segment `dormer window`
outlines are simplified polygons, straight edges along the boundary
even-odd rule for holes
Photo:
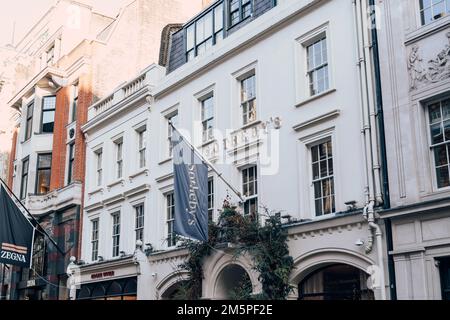
[[[223,3],[220,3],[207,11],[195,21],[186,27],[186,53],[187,61],[191,60],[196,56],[201,55],[218,42],[223,39]]]
[[[251,16],[252,12],[252,5],[251,0],[230,0],[229,12],[230,22],[230,27],[231,27]]]

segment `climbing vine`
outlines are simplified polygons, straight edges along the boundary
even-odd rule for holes
[[[203,262],[219,244],[234,243],[234,259],[245,253],[252,257],[253,267],[259,274],[259,280],[262,285],[262,292],[257,296],[252,296],[252,286],[249,278],[245,277],[241,280],[240,285],[230,293],[230,299],[243,300],[254,299],[281,300],[286,298],[292,289],[289,283],[289,276],[293,267],[293,260],[289,253],[287,243],[287,231],[283,228],[279,214],[270,214],[266,209],[264,213],[265,223],[261,224],[258,219],[251,215],[244,216],[238,212],[236,207],[230,205],[226,200],[217,224],[213,222],[209,224],[209,239],[207,243],[188,241],[184,243],[189,253],[188,259],[179,268],[188,272],[188,279],[183,283],[175,296],[176,299],[196,300],[202,296]]]

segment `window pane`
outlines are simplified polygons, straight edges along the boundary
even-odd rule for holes
[[[205,37],[205,18],[203,17],[196,22],[196,44],[198,44],[204,41]]]
[[[427,8],[431,6],[431,0],[420,0],[420,8],[421,10],[425,8]]]
[[[43,110],[48,110],[55,109],[56,102],[56,98],[55,96],[51,96],[49,97],[44,97],[43,100]]]
[[[252,11],[251,8],[251,4],[249,1],[249,3],[243,6],[242,9],[242,18],[244,19],[250,16]]]
[[[54,123],[55,111],[44,111],[42,115],[42,132],[47,133],[52,133],[54,129]]]
[[[447,152],[447,148],[444,144],[444,146],[435,147],[434,150],[435,158],[435,162],[436,166],[448,165]]]
[[[433,7],[433,17],[434,19],[438,19],[442,17],[444,15],[445,11],[445,5],[444,0],[441,0],[441,1],[434,4]]]
[[[47,154],[45,155],[38,155],[38,168],[47,168],[51,167],[52,156],[51,154]]]
[[[431,126],[431,132],[432,140],[432,144],[435,144],[443,142],[443,135],[442,128],[440,123],[439,123]]]
[[[204,16],[204,31],[205,39],[211,37],[213,32],[212,33],[213,28],[212,11],[211,11]]]
[[[438,188],[443,188],[449,186],[449,175],[448,166],[443,166],[445,167],[440,167],[436,169],[437,178]]]
[[[194,46],[194,30],[195,26],[194,24],[187,28],[187,51],[190,51]]]
[[[217,32],[223,28],[223,4],[221,4],[214,9],[215,25],[215,32]]]
[[[239,0],[231,0],[230,5],[230,11],[234,11],[239,9]]]
[[[321,188],[321,184],[320,182],[316,182],[315,184],[314,182],[314,198],[317,199],[321,198],[322,196],[322,192],[321,194],[322,189]]]
[[[43,170],[39,170],[37,174],[37,194],[45,194],[49,192],[50,180],[50,176],[51,172],[50,169],[47,169]]]
[[[323,214],[322,207],[322,200],[320,199],[316,200],[315,201],[315,208],[316,216],[321,216]]]

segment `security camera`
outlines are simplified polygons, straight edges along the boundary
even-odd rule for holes
[[[154,272],[150,275],[154,278],[157,276],[157,273]]]
[[[363,246],[364,244],[364,240],[360,239],[358,239],[357,241],[356,239],[355,245],[359,247]]]

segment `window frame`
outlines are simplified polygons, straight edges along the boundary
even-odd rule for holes
[[[241,187],[242,193],[245,197],[245,201],[243,205],[243,213],[245,216],[252,215],[250,209],[253,202],[256,208],[255,217],[258,215],[258,183],[259,179],[258,172],[258,166],[255,164],[251,164],[241,169]],[[246,186],[248,186],[247,189],[248,191],[250,184],[253,184],[253,190],[254,190],[253,194],[249,195],[246,192]],[[250,176],[249,171],[254,170],[254,180],[249,180]],[[247,176],[247,183],[244,177]],[[247,213],[247,205],[249,210]]]
[[[91,261],[97,261],[99,256],[99,226],[100,226],[99,222],[99,218],[96,218],[91,220]],[[96,228],[93,227],[96,225]]]
[[[135,241],[141,240],[143,243],[144,239],[145,218],[145,207],[144,203],[141,203],[136,205],[132,208],[135,210]],[[141,210],[138,209],[141,208]]]
[[[424,0],[419,0],[418,8],[419,10],[419,15],[420,25],[422,26],[426,26],[435,22],[445,17],[450,15],[450,1],[448,0],[440,0],[438,4],[434,4],[433,1],[435,0],[430,0],[430,6],[426,7],[423,5]],[[444,11],[439,13],[440,15],[441,16],[434,15],[434,10],[435,6],[439,6],[438,5],[443,3]],[[431,21],[426,22],[425,20],[425,16],[424,14],[426,10],[431,10],[432,15],[431,16]]]
[[[96,186],[98,187],[102,185],[103,183],[103,148],[98,148],[98,149],[94,151],[94,152],[96,159]]]
[[[54,128],[56,109],[56,95],[47,95],[49,96],[44,96],[42,97],[41,112],[40,131],[41,134],[50,134],[54,133]],[[53,124],[52,131],[45,131],[44,133],[44,117],[45,113],[53,113]],[[50,109],[44,109],[45,101],[46,99],[50,99],[48,98],[54,98],[54,107]]]
[[[166,236],[167,244],[168,248],[176,246],[176,235],[174,231],[175,211],[175,198],[174,193],[173,191],[166,194],[165,197],[166,221],[167,231]]]
[[[35,189],[35,195],[43,195],[47,194],[50,190],[51,180],[51,173],[52,165],[51,167],[53,157],[51,152],[46,152],[48,153],[38,153],[37,155],[36,170]],[[49,175],[49,183],[48,187],[49,191],[46,193],[38,193],[39,177],[39,172],[42,171],[46,171],[44,170],[48,170],[50,174]],[[49,156],[50,154],[50,166],[48,167],[39,167],[39,158],[43,156]]]
[[[121,213],[120,211],[116,211],[111,214],[112,222],[112,257],[114,258],[119,257],[120,253],[120,246],[121,226]]]
[[[214,179],[212,176],[209,180],[208,178],[208,193],[207,197],[208,207],[208,220],[210,224],[213,221],[214,217],[214,212],[215,208],[214,203]]]
[[[68,146],[68,168],[67,181],[67,185],[71,184],[74,180],[73,179],[74,168],[75,154],[75,142],[71,142]]]
[[[169,122],[170,120],[174,126],[178,124],[179,114],[177,109],[166,116],[167,130],[168,151],[168,157],[171,158],[172,158],[173,154],[173,143],[172,141],[173,129]],[[172,121],[173,118],[176,118],[175,122]]]
[[[445,121],[450,122],[450,118],[446,120],[443,117],[442,109],[444,101],[450,101],[450,96],[443,96],[436,99],[431,100],[425,103],[425,112],[427,128],[427,133],[428,147],[431,159],[431,169],[432,173],[433,189],[438,191],[449,190],[450,188],[450,139],[446,141],[445,138]],[[434,151],[435,148],[441,147],[442,146],[446,146],[447,163],[448,177],[449,181],[449,185],[441,187],[439,187],[439,183],[437,173],[436,155]],[[432,126],[438,123],[431,122],[430,115],[430,106],[439,103],[440,119],[439,124],[442,131],[442,137],[443,141],[438,143],[433,144],[433,140],[431,129]],[[443,165],[439,167],[443,167]]]
[[[77,82],[72,85],[73,89],[72,93],[73,95],[72,101],[71,118],[71,122],[75,122],[77,119],[77,114],[79,95],[79,82]]]
[[[34,106],[34,100],[27,104],[26,109],[25,131],[25,133],[24,141],[26,141],[30,139],[33,133],[32,131],[33,126]]]
[[[333,137],[329,135],[324,137],[323,138],[312,143],[308,147],[308,163],[310,175],[309,176],[311,186],[310,190],[312,206],[311,208],[314,213],[313,217],[316,218],[328,217],[332,216],[337,213],[336,188],[336,177],[335,152],[333,140]],[[331,209],[329,213],[325,213],[324,206],[324,201],[325,197],[322,195],[323,191],[323,187],[322,182],[328,180],[332,180],[332,190],[330,190],[331,204]],[[326,151],[326,160],[321,160],[319,155],[316,162],[313,159],[313,148],[317,148],[326,143],[331,143],[331,157],[328,157],[328,148]],[[326,161],[327,167],[327,175],[323,177],[320,177],[320,161]],[[316,198],[315,187],[316,182],[320,184],[321,197]],[[314,164],[317,163],[318,167],[319,178],[315,179],[314,176]],[[316,201],[321,200],[321,212],[322,213],[318,214],[316,206]],[[331,175],[329,173],[329,162],[331,159],[333,171]],[[317,152],[320,152],[319,148]]]
[[[146,133],[147,135],[147,130],[146,126],[145,126],[140,129],[136,130],[137,134],[138,146],[138,155],[139,153],[138,160],[138,165],[139,169],[145,168],[147,165],[147,158],[146,154],[147,144]]]
[[[257,121],[257,114],[258,116],[257,107],[257,98],[258,96],[257,87],[256,70],[252,70],[250,73],[238,79],[239,83],[239,100],[240,104],[241,120],[242,126],[246,126],[256,121]],[[254,96],[245,99],[243,98],[245,90],[244,89],[244,82],[251,78],[253,78],[253,86]],[[254,114],[253,119],[251,119],[252,110]]]
[[[121,138],[114,141],[115,147],[115,167],[116,179],[119,179],[123,178],[123,151],[124,143],[123,138]]]
[[[55,43],[53,43],[46,51],[46,65],[49,66],[53,65],[54,64],[55,56]]]
[[[200,104],[200,114],[202,130],[202,142],[205,143],[214,139],[214,134],[213,134],[215,122],[215,103],[214,94],[211,92],[212,93],[204,97],[199,100]],[[211,113],[210,117],[206,118],[204,117],[205,113],[205,103],[206,101],[210,101]],[[211,128],[206,130],[205,129],[205,124],[207,127],[208,123],[212,123]]]
[[[29,156],[25,157],[27,158],[22,159],[21,181],[20,190],[20,199],[22,200],[26,198],[28,190],[29,169],[30,160]],[[25,163],[26,162],[27,163],[26,168],[27,168],[26,173],[24,173]],[[25,191],[24,188],[24,184],[25,186]],[[25,179],[23,178],[26,177]]]
[[[306,53],[306,68],[308,92],[308,97],[314,97],[323,93],[330,90],[330,71],[329,50],[329,46],[327,33],[324,31],[312,39],[308,42],[304,44]],[[310,55],[309,48],[313,48],[314,51],[313,54],[315,57],[315,45],[321,42],[321,54],[322,60],[320,64],[312,66],[310,66]],[[318,74],[322,70],[326,69],[326,78],[322,79],[325,81],[323,90],[319,91],[319,82],[315,83],[314,78],[314,74]],[[326,62],[324,59],[323,42],[325,42],[326,48]]]
[[[236,0],[238,3],[238,8],[235,10],[231,10],[232,0],[228,1],[227,11],[227,15],[228,29],[232,28],[253,16],[254,8],[253,0]],[[246,6],[250,6],[250,13],[249,15],[244,17],[243,14],[244,12],[242,8]],[[239,16],[239,20],[233,23],[232,20],[232,14],[237,12]],[[242,2],[247,1],[244,3]]]
[[[212,47],[225,38],[225,4],[227,0],[225,0],[217,3],[197,17],[196,19],[184,27],[184,34],[185,38],[184,45],[185,57],[186,63],[205,52],[209,49],[206,44],[211,39],[211,47]],[[199,43],[197,43],[197,24],[200,20],[205,18],[209,14],[211,14],[211,35],[205,38]],[[222,27],[216,30],[216,9],[220,7],[222,5]],[[193,27],[193,47],[189,48],[188,47],[189,28]],[[205,51],[199,53],[199,48],[203,45],[205,45]]]

